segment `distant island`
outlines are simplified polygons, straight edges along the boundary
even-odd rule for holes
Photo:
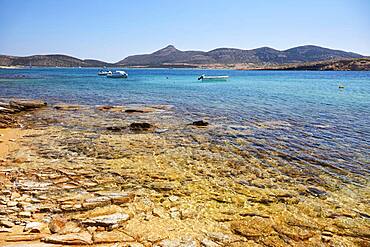
[[[97,60],[89,59],[84,60],[69,56],[56,54],[50,55],[37,55],[24,57],[0,55],[0,66],[5,67],[18,66],[22,67],[31,65],[45,67],[125,67],[148,68],[200,68],[223,69],[258,70],[355,70],[370,70],[370,58],[356,53],[330,49],[311,45],[301,46],[282,51],[266,47],[249,50],[245,50],[232,48],[219,48],[207,52],[201,51],[183,51],[176,49],[172,44],[164,48],[150,54],[137,55],[129,56],[122,60],[116,63],[109,63]]]

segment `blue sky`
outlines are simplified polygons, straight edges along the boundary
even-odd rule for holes
[[[58,53],[71,55],[81,58],[92,58],[115,62],[131,54],[150,53],[171,43],[181,50],[209,50],[220,47],[231,47],[248,49],[266,46],[282,50],[305,44],[312,44],[370,55],[370,0],[270,0],[260,1],[238,0],[150,0],[105,0],[0,0],[0,54],[15,55],[24,55]]]

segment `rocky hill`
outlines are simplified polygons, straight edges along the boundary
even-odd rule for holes
[[[111,64],[104,62],[90,59],[84,60],[79,59],[74,57],[63,55],[56,54],[54,55],[36,55],[24,57],[12,56],[0,55],[0,66],[26,66],[33,65],[31,66],[54,67],[80,67],[78,66],[85,67],[95,67],[110,66]]]
[[[138,55],[130,56],[116,63],[116,65],[123,66],[163,67],[162,66],[168,67],[168,65],[189,64],[197,65],[208,64],[247,64],[249,63],[261,65],[274,65],[296,63],[302,63],[338,59],[343,59],[362,58],[363,56],[359,54],[309,45],[297,47],[282,51],[277,50],[267,47],[249,50],[245,50],[230,48],[220,48],[206,52],[200,51],[183,51],[176,49],[172,44],[151,54]]]

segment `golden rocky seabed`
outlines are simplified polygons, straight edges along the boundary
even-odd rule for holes
[[[346,183],[333,174],[313,169],[309,172],[291,161],[282,162],[274,159],[274,155],[263,155],[259,157],[248,151],[250,143],[242,138],[235,139],[238,145],[221,136],[246,130],[228,130],[211,122],[208,126],[199,127],[177,116],[173,107],[164,105],[142,106],[136,105],[107,107],[96,107],[62,104],[16,114],[21,128],[3,130],[0,144],[9,148],[0,159],[0,246],[53,246],[72,245],[117,246],[204,246],[208,247],[221,246],[370,246],[369,185],[367,179],[362,179],[360,183]],[[260,128],[274,128],[274,123],[259,123]]]

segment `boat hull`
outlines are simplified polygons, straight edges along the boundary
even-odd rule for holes
[[[225,81],[230,77],[228,76],[202,76],[199,78],[203,81]]]
[[[126,78],[129,76],[125,75],[107,75],[107,78]]]
[[[128,74],[126,72],[122,71],[114,71],[116,72],[111,73],[113,72],[107,74],[107,78],[127,78],[128,76]]]

